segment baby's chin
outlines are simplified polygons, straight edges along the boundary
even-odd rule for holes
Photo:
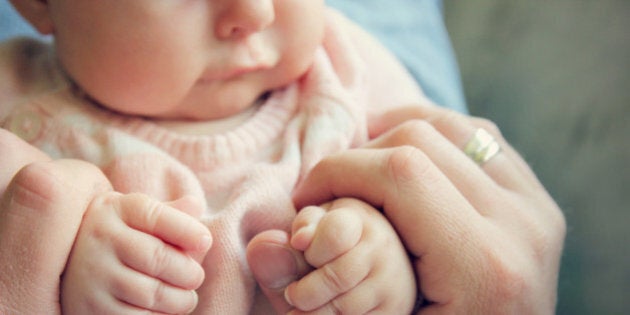
[[[253,108],[257,107],[265,101],[271,93],[270,91],[266,91],[247,97],[242,96],[229,99],[224,99],[213,102],[197,102],[193,104],[188,103],[168,111],[156,112],[157,111],[135,114],[147,118],[163,120],[182,120],[197,121],[220,120],[239,116]]]

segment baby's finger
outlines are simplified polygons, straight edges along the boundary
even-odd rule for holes
[[[202,216],[204,209],[201,201],[197,198],[191,195],[187,195],[180,198],[166,203],[169,206],[177,209],[197,219],[198,219]]]
[[[150,235],[132,229],[128,229],[117,235],[114,249],[118,258],[128,267],[152,277],[154,277],[181,289],[191,290],[196,289],[202,284],[204,277],[204,270],[199,264],[188,255],[168,244]]]
[[[359,213],[360,209],[356,208],[338,208],[330,211],[323,216],[316,228],[311,244],[305,251],[305,257],[308,263],[317,268],[332,261],[346,253],[356,246],[361,239],[363,232],[363,220]]]
[[[406,310],[403,308],[392,308],[387,312],[382,308],[381,293],[378,289],[373,287],[369,284],[365,285],[362,283],[350,291],[337,297],[324,305],[312,311],[304,311],[296,309],[292,310],[287,314],[292,315],[313,315],[344,314],[365,314],[377,312],[382,312],[385,314],[389,314],[394,311],[398,314],[409,314],[411,310]]]
[[[369,275],[371,269],[370,258],[370,252],[366,250],[355,250],[356,248],[328,264],[326,264],[313,271],[298,281],[289,285],[285,291],[285,299],[292,305],[300,310],[309,311],[316,310],[340,295],[354,288]]]
[[[111,280],[110,285],[110,289],[113,296],[122,302],[138,308],[160,313],[173,314],[188,314],[195,308],[198,302],[198,296],[194,290],[186,290],[172,286],[156,279],[129,269],[125,269],[126,271]]]
[[[308,206],[308,207],[301,209],[294,220],[292,226],[292,230],[290,243],[293,248],[300,251],[304,251],[311,245],[317,226],[320,221],[326,214],[326,209],[315,206]]]
[[[212,241],[211,235],[208,229],[202,223],[191,216],[147,196],[139,194],[129,194],[121,197],[118,201],[118,210],[121,211],[121,217],[130,227],[157,237],[166,242],[187,251],[198,252],[205,252],[210,248]]]

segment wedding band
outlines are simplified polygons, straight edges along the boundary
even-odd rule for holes
[[[464,153],[468,156],[479,165],[482,165],[487,162],[499,153],[501,149],[500,146],[493,136],[488,132],[484,129],[480,128],[475,131],[473,136],[464,148]]]

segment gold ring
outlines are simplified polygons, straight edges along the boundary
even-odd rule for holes
[[[501,147],[492,135],[484,129],[480,128],[475,131],[473,137],[469,141],[464,148],[464,153],[468,156],[479,165],[482,165],[491,159],[495,156],[501,151]]]

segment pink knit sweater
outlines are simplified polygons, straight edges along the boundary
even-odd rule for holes
[[[210,135],[182,135],[144,118],[124,116],[100,108],[76,93],[57,68],[51,47],[28,40],[20,40],[0,45],[0,125],[56,158],[76,158],[92,162],[103,170],[118,192],[141,192],[161,200],[172,200],[185,195],[193,195],[204,201],[207,210],[204,218],[215,240],[203,264],[207,277],[199,292],[199,312],[206,314],[243,314],[260,312],[264,307],[255,303],[256,286],[245,260],[245,247],[254,235],[266,229],[288,229],[296,211],[291,202],[290,193],[301,177],[324,156],[362,144],[368,140],[369,118],[400,106],[422,103],[423,98],[419,88],[397,62],[374,40],[338,14],[330,10],[327,35],[312,67],[302,79],[273,93],[247,121],[228,130]]]

